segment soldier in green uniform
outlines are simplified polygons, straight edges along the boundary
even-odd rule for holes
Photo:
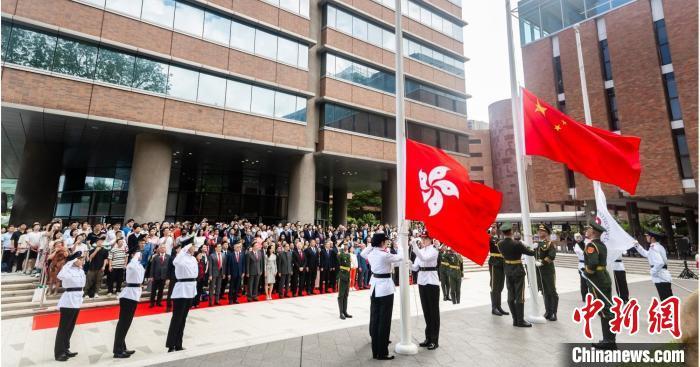
[[[447,251],[446,252],[447,247],[444,245],[440,247],[438,259],[438,273],[440,281],[443,294],[443,301],[449,301],[450,299],[449,276],[448,278],[449,268],[449,264],[446,259]]]
[[[453,304],[460,304],[461,288],[461,282],[463,275],[463,261],[462,256],[456,253],[450,248],[448,248],[446,258],[449,267],[447,274],[449,281],[449,287],[451,298]]]
[[[349,287],[350,277],[351,257],[345,250],[345,245],[341,245],[340,250],[337,256],[338,256],[339,271],[337,272],[338,286],[338,300],[340,319],[352,318],[352,316],[347,313],[347,307]]]
[[[504,263],[503,258],[498,247],[497,225],[494,223],[490,229],[490,251],[488,263],[489,267],[490,279],[491,294],[492,314],[497,316],[508,315],[510,314],[501,308],[501,295],[505,284]]]
[[[604,304],[604,308],[600,311],[600,315],[603,338],[600,342],[592,344],[596,349],[616,349],[615,335],[610,328],[609,322],[614,316],[610,309],[611,306],[600,293],[605,296],[608,300],[612,300],[611,291],[611,280],[609,274],[606,269],[607,259],[607,247],[600,239],[601,234],[607,230],[593,221],[586,231],[586,236],[592,240],[586,246],[584,252],[584,268],[586,277],[589,279],[589,292],[597,298],[602,300]]]
[[[506,223],[501,225],[500,229],[505,237],[498,245],[501,253],[504,259],[504,271],[506,279],[506,285],[508,292],[508,303],[513,319],[513,326],[520,327],[531,327],[532,325],[524,320],[524,279],[526,274],[521,259],[523,254],[534,256],[536,252],[526,247],[522,242],[512,239],[512,227],[510,223]]]
[[[541,224],[538,228],[538,235],[540,239],[535,250],[536,254],[535,258],[537,269],[536,273],[537,277],[538,289],[542,292],[544,300],[545,310],[544,318],[550,321],[557,321],[557,311],[559,298],[556,289],[556,276],[554,262],[556,254],[556,247],[549,239],[551,231],[548,226]]]

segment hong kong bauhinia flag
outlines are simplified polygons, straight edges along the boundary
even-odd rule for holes
[[[641,172],[639,149],[641,139],[633,136],[624,136],[605,130],[580,123],[540,100],[526,89],[522,89],[523,93],[523,102],[525,141],[526,154],[543,156],[552,160],[566,164],[570,169],[581,173],[590,179],[616,185],[630,194],[635,193]]]
[[[431,237],[439,240],[476,263],[482,265],[489,251],[489,240],[487,229],[494,222],[500,208],[502,200],[502,194],[482,184],[471,181],[467,170],[457,161],[439,149],[407,139],[406,144],[406,218],[423,222]]]

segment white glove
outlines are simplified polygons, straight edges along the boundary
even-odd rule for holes
[[[542,262],[540,261],[535,261],[536,268],[537,267],[538,267],[542,266]]]

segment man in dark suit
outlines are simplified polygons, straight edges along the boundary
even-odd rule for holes
[[[260,284],[260,278],[263,273],[262,263],[263,265],[263,254],[261,250],[262,241],[258,239],[253,246],[250,252],[247,253],[246,260],[246,266],[248,278],[248,286],[247,293],[248,301],[256,302]]]
[[[307,273],[305,282],[307,294],[312,296],[315,285],[316,276],[318,268],[319,262],[319,251],[316,245],[316,241],[311,239],[309,247],[305,250],[306,264],[306,269]]]
[[[139,250],[139,246],[138,244],[140,239],[145,239],[146,234],[141,231],[141,227],[135,224],[133,232],[130,232],[127,238],[127,246],[129,258],[131,258],[135,252]]]
[[[277,269],[279,277],[278,286],[278,290],[279,298],[283,298],[287,296],[289,290],[290,284],[290,278],[293,270],[292,265],[292,254],[289,247],[290,247],[288,243],[284,243],[283,250],[277,254]]]
[[[234,250],[228,254],[227,267],[226,274],[229,280],[230,285],[229,288],[229,304],[238,303],[238,294],[241,288],[241,280],[245,277],[246,267],[246,258],[245,254],[242,250],[242,241],[234,245]]]
[[[325,242],[324,247],[321,251],[319,259],[320,275],[321,277],[319,287],[321,293],[327,293],[329,288],[333,287],[331,276],[333,273],[334,268],[334,263],[333,259],[334,255],[333,251],[331,248],[331,241],[329,240]]]
[[[170,256],[165,253],[165,246],[159,246],[156,255],[151,258],[149,270],[149,276],[151,280],[150,304],[149,307],[153,308],[156,303],[159,308],[161,305],[165,283],[169,276],[169,270]],[[156,293],[157,295],[157,302],[156,299]]]
[[[222,279],[227,265],[225,256],[222,252],[222,244],[217,244],[214,252],[210,255],[208,272],[209,282],[209,307],[214,304],[219,305],[219,303],[221,296],[220,292]]]
[[[292,254],[292,265],[293,269],[292,278],[291,284],[292,296],[302,296],[304,287],[305,289],[305,280],[307,273],[307,264],[306,257],[302,248],[302,240],[297,240],[296,244],[296,248]]]

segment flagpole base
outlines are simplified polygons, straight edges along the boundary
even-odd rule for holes
[[[418,349],[417,345],[411,342],[405,343],[399,342],[401,343],[396,344],[395,348],[395,352],[398,354],[405,355],[413,355],[417,354],[418,350]]]
[[[543,316],[538,316],[528,315],[524,317],[525,321],[526,321],[532,324],[543,324],[547,322]]]

